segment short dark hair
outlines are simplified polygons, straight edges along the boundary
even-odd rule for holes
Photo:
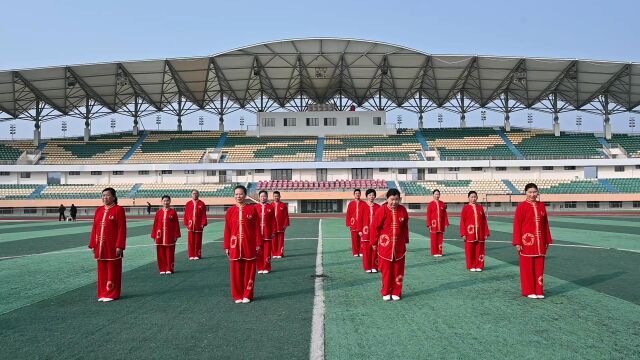
[[[247,188],[245,186],[241,185],[236,185],[234,189],[234,194],[236,189],[241,189],[246,196],[247,193]]]
[[[357,193],[355,192],[361,193],[361,190],[359,188],[355,188],[357,189],[354,189],[353,194]]]
[[[274,190],[272,194],[274,195],[278,194],[276,195],[281,195],[281,193],[280,192],[276,190],[275,192]]]
[[[478,196],[477,192],[472,190],[473,191],[469,191],[468,193],[468,197],[469,197],[473,194],[476,194],[474,195]]]
[[[367,189],[365,193],[365,196],[369,197],[367,196],[372,193],[373,193],[375,197],[376,195],[377,197],[377,194],[375,190],[370,188],[371,189]]]
[[[439,189],[435,189],[432,191],[432,195],[436,193],[436,192],[441,193]]]
[[[392,188],[388,190],[386,194],[386,198],[388,198],[392,196],[400,196],[400,192],[399,190],[395,188]]]
[[[171,200],[171,197],[170,196],[165,194],[165,195],[162,196],[161,200],[164,200],[166,198],[170,200]]]
[[[265,190],[260,190],[258,194],[259,196],[263,193],[265,193],[267,196],[268,194],[269,193]]]
[[[117,204],[118,198],[117,200],[116,191],[115,189],[111,187],[108,187],[104,189],[103,188],[102,192],[109,191],[114,198],[114,203]]]
[[[537,190],[539,190],[537,185],[534,183],[528,183],[527,185],[526,183],[524,190],[525,192],[529,190],[527,189],[533,188]]]

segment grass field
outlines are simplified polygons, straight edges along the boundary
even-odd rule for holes
[[[324,351],[326,359],[360,359],[383,358],[406,359],[627,359],[640,358],[640,221],[633,217],[555,217],[550,221],[555,242],[547,259],[544,301],[520,298],[517,256],[510,244],[511,218],[491,217],[492,242],[487,245],[486,271],[479,273],[465,272],[463,244],[457,237],[457,218],[451,218],[452,228],[447,232],[444,258],[430,258],[423,218],[412,218],[403,301],[382,302],[379,275],[364,273],[359,259],[352,257],[346,229],[342,219],[294,219],[288,232],[284,259],[275,259],[273,273],[257,276],[255,301],[250,304],[233,304],[230,297],[228,263],[221,247],[222,222],[212,222],[206,230],[202,261],[188,262],[184,238],[177,244],[176,275],[158,276],[148,220],[135,220],[128,223],[128,245],[124,261],[123,298],[113,303],[98,303],[95,298],[95,262],[86,246],[91,223],[25,222],[0,222],[0,359],[152,358],[309,359],[317,248],[320,231],[322,235],[324,279]]]

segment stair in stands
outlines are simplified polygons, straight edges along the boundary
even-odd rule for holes
[[[214,151],[215,153],[219,153],[223,147],[228,137],[228,133],[227,132],[223,132],[220,137]]]
[[[614,193],[619,193],[620,191],[607,179],[598,179],[599,183],[606,188],[609,192]]]
[[[502,138],[506,145],[516,157],[520,160],[524,160],[525,158],[523,155],[514,145],[500,128],[496,128],[496,131],[498,135]]]
[[[38,185],[34,191],[27,197],[30,199],[35,199],[39,198],[43,191],[47,186],[46,184],[41,184],[43,185]]]
[[[416,131],[415,134],[418,141],[421,145],[424,152],[425,151],[429,150],[428,142],[421,131]]]
[[[506,179],[503,179],[502,181],[509,189],[513,194],[521,194],[522,192],[514,186],[514,184],[510,181]]]
[[[391,189],[399,189],[399,187],[396,181],[390,180],[392,181],[387,181],[388,188]]]
[[[318,137],[317,140],[316,155],[315,160],[316,162],[320,162],[323,161],[323,157],[324,147],[325,138],[323,137]]]
[[[142,183],[136,183],[131,189],[131,190],[127,195],[126,197],[129,198],[135,199],[136,197],[137,192],[140,188],[142,185]]]
[[[149,133],[145,131],[141,134],[136,142],[123,157],[120,161],[120,163],[121,163],[125,162],[131,158],[136,151],[142,144],[149,134]]]

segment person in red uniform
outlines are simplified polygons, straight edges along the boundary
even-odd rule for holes
[[[382,284],[381,293],[384,301],[392,300],[396,301],[401,299],[405,270],[405,264],[406,244],[409,243],[409,219],[407,211],[400,203],[400,193],[398,189],[393,188],[388,190],[386,196],[387,202],[376,211],[371,226],[370,239],[374,252],[377,248],[378,260],[378,266],[382,274]]]
[[[520,258],[520,271],[522,295],[527,297],[540,299],[544,298],[544,293],[543,289],[544,281],[544,263],[548,246],[553,243],[548,220],[545,204],[537,200],[539,193],[537,185],[533,183],[529,183],[525,187],[526,200],[522,202],[517,206],[514,220],[513,231],[513,240],[512,244],[515,246]]]
[[[275,232],[272,242],[271,240],[272,252],[272,258],[282,258],[284,255],[284,250],[285,232],[290,223],[288,211],[288,204],[281,202],[281,195],[279,191],[273,191],[273,199],[272,206],[274,211],[275,221]]]
[[[259,197],[260,203],[256,205],[260,224],[260,234],[264,245],[260,248],[257,257],[257,268],[259,274],[268,274],[271,270],[271,242],[274,235],[275,217],[273,207],[268,202],[268,192],[262,189],[259,193]]]
[[[231,294],[235,303],[248,303],[253,300],[256,269],[256,258],[262,244],[262,237],[260,233],[260,220],[256,206],[245,204],[247,190],[243,185],[237,185],[234,190],[234,197],[236,204],[227,209],[225,217],[224,238],[224,250],[230,261]]]
[[[467,269],[473,272],[478,272],[484,270],[485,248],[485,240],[490,236],[490,232],[486,214],[482,205],[477,204],[478,196],[476,191],[469,191],[468,196],[469,202],[463,206],[460,218],[460,233],[465,243],[465,249]]]
[[[116,192],[113,188],[109,187],[103,190],[101,194],[103,206],[97,208],[95,214],[89,244],[89,248],[93,250],[94,257],[97,261],[97,295],[98,301],[105,302],[116,300],[121,296],[122,260],[126,244],[126,218],[124,209],[117,204]]]
[[[156,213],[152,230],[151,237],[154,241],[156,246],[157,259],[159,271],[161,275],[174,273],[175,264],[175,246],[177,239],[181,237],[180,227],[178,214],[171,206],[171,199],[169,195],[162,195],[162,203],[163,207]]]
[[[429,203],[427,211],[427,226],[430,230],[431,244],[431,255],[435,257],[441,257],[443,253],[444,234],[449,224],[446,204],[440,200],[440,191],[436,189],[432,191],[433,201]]]
[[[366,273],[378,272],[377,259],[377,253],[371,250],[370,231],[372,221],[375,213],[380,207],[380,205],[374,202],[377,195],[375,189],[368,189],[365,193],[367,200],[366,204],[362,206],[359,216],[358,233],[361,239],[361,248],[363,256],[363,266]]]
[[[199,191],[194,189],[192,192],[192,200],[188,201],[185,206],[184,220],[183,222],[188,231],[188,254],[189,260],[199,260],[202,255],[201,251],[202,247],[202,240],[204,228],[207,226],[206,204],[201,200],[199,200]]]
[[[352,248],[352,253],[354,257],[362,256],[361,244],[360,243],[361,241],[358,230],[359,218],[361,210],[364,206],[363,202],[360,200],[361,196],[361,190],[356,188],[353,193],[354,199],[350,202],[347,207],[346,220],[346,226],[350,229]]]

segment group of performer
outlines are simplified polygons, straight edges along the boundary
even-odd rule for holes
[[[271,259],[284,257],[284,235],[289,223],[288,205],[282,202],[279,191],[273,191],[273,202],[269,203],[267,190],[260,191],[258,204],[246,203],[247,189],[239,184],[234,190],[235,204],[226,210],[223,248],[230,261],[231,292],[234,303],[250,303],[253,299],[256,273],[267,274],[271,272]],[[402,204],[399,189],[388,189],[385,204],[376,204],[377,192],[373,189],[365,190],[366,201],[361,200],[361,190],[355,189],[354,198],[347,206],[346,224],[351,234],[352,256],[361,258],[365,273],[381,273],[382,283],[381,294],[384,301],[401,300],[405,269],[406,248],[409,241],[409,214]],[[552,241],[545,204],[538,200],[538,187],[531,182],[525,186],[526,199],[516,209],[513,227],[513,243],[519,255],[522,295],[531,298],[544,298],[544,262],[547,249]],[[101,191],[103,206],[96,209],[89,245],[97,262],[97,301],[107,302],[119,299],[121,290],[122,260],[126,246],[126,218],[124,209],[117,204],[116,191],[110,187]],[[460,236],[465,241],[466,266],[469,271],[481,272],[485,264],[485,243],[490,235],[486,212],[478,202],[478,194],[471,190],[460,215]],[[162,207],[155,215],[151,236],[156,246],[158,268],[161,275],[173,274],[175,270],[175,243],[181,235],[178,213],[171,207],[171,196],[163,195]],[[206,207],[197,190],[192,190],[192,200],[186,202],[183,223],[188,233],[188,260],[199,260],[202,256],[202,238],[204,229],[207,225]],[[440,200],[440,190],[433,190],[433,199],[428,206],[426,223],[431,236],[431,255],[438,258],[443,255],[444,235],[449,224],[446,204]]]
[[[390,189],[386,195],[386,202],[381,205],[375,204],[376,192],[372,189],[368,189],[365,194],[367,198],[366,202],[361,199],[361,189],[355,189],[353,193],[354,199],[347,205],[346,224],[350,231],[353,257],[362,257],[363,266],[366,273],[382,272],[381,294],[384,301],[401,300],[405,268],[406,245],[409,241],[408,214],[406,210],[400,203],[400,192],[396,189]],[[514,219],[512,244],[520,257],[520,272],[522,295],[529,298],[540,299],[544,298],[544,262],[547,249],[553,241],[551,235],[545,204],[538,200],[538,188],[536,184],[530,183],[525,186],[526,199],[517,206]],[[490,235],[487,215],[482,205],[478,204],[478,193],[471,190],[468,194],[468,203],[464,205],[460,214],[460,236],[464,242],[467,271],[482,272],[485,266],[485,243]],[[431,245],[430,249],[432,257],[443,257],[444,235],[449,225],[447,206],[440,198],[441,192],[436,188],[432,193],[433,199],[427,207],[426,225],[429,230]]]

